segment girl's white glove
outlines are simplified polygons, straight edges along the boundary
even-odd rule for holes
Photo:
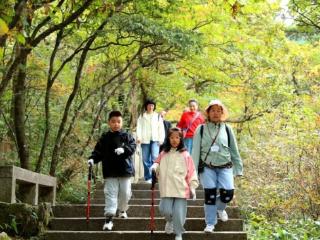
[[[192,200],[196,200],[196,190],[194,188],[190,188],[190,191],[192,196]]]
[[[157,168],[159,164],[157,163],[153,163],[153,164],[150,168],[150,170],[151,172],[156,171]]]

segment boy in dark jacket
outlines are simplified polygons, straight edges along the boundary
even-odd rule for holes
[[[108,124],[111,129],[107,132],[103,133],[95,147],[88,161],[89,166],[102,161],[102,165],[104,181],[104,187],[105,203],[104,214],[106,218],[105,224],[103,226],[103,230],[112,230],[113,226],[112,220],[118,209],[119,211],[119,217],[127,218],[128,203],[131,196],[131,177],[134,176],[134,166],[132,160],[132,155],[134,154],[136,147],[135,139],[128,133],[122,130],[122,114],[118,111],[113,111],[109,113]]]

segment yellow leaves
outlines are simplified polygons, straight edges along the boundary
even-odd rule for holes
[[[53,85],[52,87],[52,91],[55,96],[65,96],[71,92],[72,88],[56,81]]]
[[[159,2],[158,2],[161,7],[164,8],[169,6],[171,4],[167,2],[169,1],[163,0],[159,0]]]
[[[0,37],[8,33],[9,31],[9,29],[6,23],[3,19],[0,18]]]
[[[320,115],[318,115],[316,119],[316,124],[319,128],[320,126]]]
[[[98,66],[96,64],[92,64],[88,66],[87,66],[85,70],[86,74],[94,74],[97,70]]]
[[[18,42],[23,45],[25,45],[26,41],[24,35],[21,33],[16,30],[18,29],[12,29],[10,32],[8,26],[4,20],[0,18],[0,37],[6,35],[10,38],[15,37],[17,41]],[[3,49],[0,49],[0,59],[2,59],[3,55]]]
[[[317,66],[313,66],[308,73],[307,73],[309,77],[314,78],[319,78],[320,76],[320,65],[315,65]]]

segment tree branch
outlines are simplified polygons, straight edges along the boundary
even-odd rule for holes
[[[42,27],[46,25],[51,19],[51,16],[47,16],[45,19],[36,26],[34,31],[33,32],[31,36],[31,39],[34,39],[36,35]],[[64,2],[66,0],[59,0],[61,1],[57,4],[56,8],[60,8]],[[54,14],[58,11],[54,10],[53,13]]]
[[[89,7],[93,0],[86,0],[80,8],[73,13],[68,17],[67,17],[65,21],[64,21],[59,24],[55,25],[48,29],[43,32],[32,40],[31,41],[30,43],[33,47],[37,45],[41,41],[52,33],[63,28],[68,25],[81,15],[85,10]]]

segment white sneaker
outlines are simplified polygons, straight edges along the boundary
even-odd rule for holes
[[[204,228],[204,232],[208,233],[212,233],[215,227],[213,226],[215,225],[206,225],[205,230]]]
[[[167,221],[165,227],[165,232],[168,234],[172,234],[173,232],[173,222],[171,221],[172,222]]]
[[[219,217],[221,220],[221,221],[225,222],[228,221],[228,215],[226,211],[224,210],[218,210],[217,212]]]
[[[121,211],[120,213],[119,211],[119,218],[122,218],[127,219],[128,217],[126,212],[125,211]]]
[[[103,230],[106,230],[111,231],[113,227],[113,222],[111,221],[107,222],[106,221],[104,225],[103,226]]]
[[[180,234],[181,235],[176,235],[175,238],[175,240],[182,240],[182,235]]]
[[[145,181],[146,183],[151,184],[152,184],[152,179],[149,179]]]

